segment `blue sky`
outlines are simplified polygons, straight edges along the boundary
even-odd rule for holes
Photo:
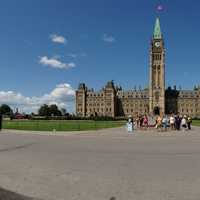
[[[184,88],[192,88],[196,84],[200,84],[199,73],[200,75],[200,20],[200,2],[197,0],[190,1],[186,0],[162,0],[164,1],[144,0],[34,0],[2,0],[0,3],[0,22],[1,26],[0,39],[0,72],[1,76],[0,83],[0,102],[3,103],[6,101],[14,107],[19,107],[23,108],[23,103],[19,103],[19,99],[30,103],[26,103],[24,111],[37,109],[37,102],[44,103],[50,103],[55,102],[59,99],[60,106],[67,107],[68,110],[73,111],[73,92],[77,87],[79,82],[85,82],[89,87],[93,87],[98,90],[109,80],[113,80],[125,89],[130,89],[137,85],[147,86],[148,82],[149,58],[149,47],[155,21],[156,17],[160,17],[162,31],[165,39],[166,55],[166,85],[180,85]],[[164,5],[164,10],[159,13],[155,10],[158,4]],[[66,90],[68,95],[62,95]],[[15,100],[17,95],[21,97]],[[10,96],[7,94],[10,90]]]

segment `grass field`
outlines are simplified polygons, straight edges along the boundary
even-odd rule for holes
[[[42,131],[54,131],[52,130],[61,131],[72,131],[91,130],[95,130],[107,128],[119,127],[125,125],[125,121],[102,121],[82,120],[56,120],[50,121],[46,120],[14,120],[10,121],[4,121],[3,124],[3,129],[8,129],[23,130]]]
[[[192,125],[196,126],[200,126],[200,120],[193,120]]]

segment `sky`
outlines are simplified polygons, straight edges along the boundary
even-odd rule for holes
[[[14,109],[18,108],[22,112],[36,112],[40,105],[45,103],[50,104],[55,103],[60,107],[66,108],[68,112],[74,112],[75,92],[80,82],[84,82],[89,88],[100,89],[110,80],[114,80],[115,84],[121,85],[123,89],[132,89],[135,85],[144,87],[148,86],[149,70],[149,57],[150,41],[152,37],[156,17],[160,17],[161,28],[165,42],[166,54],[166,87],[176,85],[186,89],[191,89],[196,85],[200,84],[200,19],[200,2],[196,0],[191,1],[187,0],[69,0],[1,0],[0,5],[0,99],[0,104],[7,103]],[[155,10],[158,5],[162,5],[163,11]]]

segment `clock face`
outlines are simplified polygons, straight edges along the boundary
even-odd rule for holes
[[[155,42],[155,46],[157,47],[160,47],[160,42]]]

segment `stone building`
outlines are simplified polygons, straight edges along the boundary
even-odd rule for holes
[[[186,114],[195,117],[200,117],[200,87],[195,87],[194,90],[184,90],[170,87],[166,89],[165,84],[165,50],[163,37],[161,31],[159,19],[157,17],[154,29],[154,33],[151,42],[150,50],[149,83],[149,87],[146,89],[133,90],[125,91],[120,87],[115,86],[113,81],[109,81],[101,90],[96,92],[92,89],[88,89],[84,83],[79,84],[78,90],[76,92],[76,114],[83,117],[96,116],[108,116],[112,117],[123,116],[128,116],[130,115],[135,116],[145,114],[152,114],[156,115],[159,114],[163,114],[178,113],[182,115]]]

